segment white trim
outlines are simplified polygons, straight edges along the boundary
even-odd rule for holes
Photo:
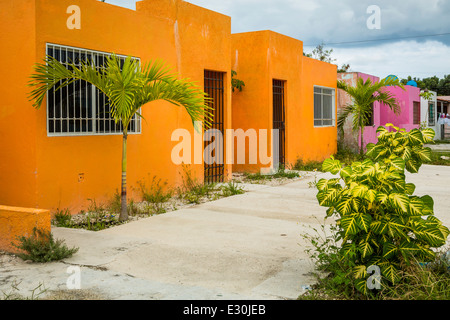
[[[313,88],[313,127],[316,128],[320,128],[335,127],[336,125],[336,118],[335,114],[336,110],[336,90],[335,88],[316,85],[314,85]],[[331,109],[332,118],[330,119],[317,119],[315,118],[314,105],[315,94],[319,94],[322,96],[324,95],[333,97],[332,98],[332,111]],[[316,125],[315,122],[317,120],[324,121],[329,120],[333,121],[331,125]],[[324,93],[316,93],[315,90],[317,88],[331,90],[332,90],[332,94]],[[322,112],[323,110],[323,97],[321,102],[322,106]]]

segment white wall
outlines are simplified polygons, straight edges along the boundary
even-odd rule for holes
[[[421,97],[421,113],[420,117],[421,125],[425,124],[426,127],[431,128],[436,132],[435,139],[435,140],[440,139],[440,127],[437,123],[437,96],[436,92],[430,91],[433,95],[431,100],[423,99],[425,98]],[[433,103],[435,122],[434,120],[434,125],[430,126],[429,123],[429,105]]]

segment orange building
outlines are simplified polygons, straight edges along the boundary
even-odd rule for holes
[[[214,76],[221,79],[216,83],[224,89],[218,93],[221,103],[221,121],[224,129],[231,128],[231,21],[230,17],[178,0],[147,0],[138,2],[136,11],[123,8],[92,0],[2,0],[0,4],[0,16],[1,42],[0,59],[4,65],[0,82],[2,101],[0,109],[0,129],[2,156],[0,167],[0,204],[5,205],[46,209],[69,208],[74,212],[86,208],[89,198],[104,202],[111,199],[120,185],[122,137],[105,113],[104,104],[89,86],[73,87],[56,95],[48,95],[47,104],[35,111],[28,99],[30,89],[27,85],[35,63],[42,61],[47,52],[62,60],[75,57],[89,57],[100,63],[110,53],[137,57],[143,62],[161,58],[183,77],[196,81],[200,88],[204,86],[206,77]],[[158,176],[172,185],[179,185],[182,181],[183,168],[172,163],[171,152],[175,142],[171,142],[171,133],[180,127],[195,133],[191,121],[184,109],[165,102],[154,102],[142,109],[144,120],[137,120],[128,139],[128,181],[129,191],[136,189],[138,181]],[[194,176],[202,181],[205,175],[203,165],[191,165]],[[226,179],[231,173],[231,166],[224,165],[220,170]],[[134,196],[140,196],[136,190]]]
[[[135,11],[92,0],[2,0],[0,4],[1,49],[0,58],[4,65],[0,82],[2,101],[0,108],[0,145],[2,152],[0,167],[0,205],[47,209],[68,208],[74,213],[87,207],[89,198],[102,203],[111,199],[120,186],[122,135],[108,116],[104,100],[94,88],[82,83],[76,84],[58,93],[49,92],[45,104],[38,110],[33,109],[29,97],[30,89],[27,85],[35,63],[41,62],[48,53],[63,62],[73,58],[93,59],[99,66],[110,53],[139,58],[143,63],[156,59],[162,59],[183,77],[194,81],[215,99],[215,127],[223,132],[233,128],[271,129],[273,125],[273,108],[275,79],[283,93],[277,96],[284,101],[285,149],[283,154],[287,162],[293,163],[297,158],[321,160],[336,151],[335,102],[336,66],[302,57],[303,42],[268,31],[231,35],[231,21],[230,17],[178,0],[146,0],[137,2]],[[128,184],[130,197],[139,198],[138,183],[156,175],[171,186],[180,186],[183,178],[183,167],[172,162],[171,154],[176,143],[170,140],[175,129],[183,128],[195,135],[189,116],[183,109],[166,102],[153,102],[142,110],[143,120],[135,119],[128,141]],[[218,181],[230,179],[233,168],[232,164],[226,162],[220,165],[192,164],[190,170],[199,181]],[[231,108],[231,71],[233,67],[246,85],[244,91],[233,95],[233,114]],[[229,156],[225,146],[224,160]],[[318,113],[314,119],[315,106]]]
[[[337,66],[303,56],[303,42],[271,31],[259,31],[232,35],[232,65],[238,76],[245,84],[244,91],[233,93],[233,128],[240,128],[246,131],[250,129],[267,130],[278,129],[278,141],[274,135],[274,142],[267,138],[267,154],[272,154],[272,149],[278,149],[279,162],[290,166],[300,159],[304,161],[315,160],[322,160],[337,152],[336,106],[336,82]],[[245,165],[237,160],[238,149],[235,153],[233,171],[255,171],[271,166],[259,158],[257,163],[251,163],[251,156],[247,147]],[[272,164],[277,161],[272,159]]]

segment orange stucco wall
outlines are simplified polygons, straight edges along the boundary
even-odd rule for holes
[[[143,63],[156,59],[162,59],[183,77],[194,81],[202,88],[204,69],[226,72],[225,128],[231,127],[231,99],[229,74],[231,67],[231,18],[178,0],[145,0],[137,3],[137,12],[92,0],[5,0],[0,3],[1,61],[9,61],[1,79],[2,101],[0,112],[0,132],[3,156],[0,166],[0,204],[46,209],[68,208],[74,213],[86,208],[89,198],[103,203],[111,199],[115,191],[120,188],[122,135],[101,135],[62,137],[47,137],[45,104],[38,110],[34,110],[27,98],[29,92],[26,84],[34,63],[44,58],[46,43],[51,43],[139,57]],[[182,182],[182,168],[172,163],[171,152],[176,143],[171,141],[171,134],[175,129],[184,128],[194,133],[190,119],[184,109],[165,102],[154,102],[143,108],[142,134],[128,136],[128,188],[130,197],[139,198],[137,182],[156,175],[175,187]],[[66,11],[71,4],[81,8],[81,29],[67,29],[66,22],[69,16]],[[199,180],[203,180],[203,165],[193,165],[192,170]],[[227,173],[231,175],[231,166],[227,166]],[[79,174],[83,174],[84,179],[79,179]]]
[[[17,237],[28,237],[33,234],[33,229],[35,228],[49,232],[51,231],[51,216],[48,210],[1,206],[0,204],[0,250],[8,252],[18,252],[18,250],[13,244],[17,245],[21,244],[17,241]]]
[[[285,94],[286,162],[293,165],[297,159],[310,160],[323,160],[337,151],[337,131],[335,127],[314,128],[314,85],[327,87],[336,89],[336,78],[337,66],[309,58],[303,57],[303,42],[271,31],[259,31],[232,35],[232,67],[237,73],[237,78],[245,82],[245,86],[242,92],[236,91],[233,95],[233,128],[246,130],[251,129],[273,129],[273,104],[272,79],[285,81]],[[258,165],[243,164],[234,164],[233,169],[237,171],[256,171],[265,166],[258,161]],[[271,150],[270,140],[268,150]],[[247,161],[249,159],[247,150]]]

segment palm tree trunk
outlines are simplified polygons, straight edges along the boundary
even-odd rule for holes
[[[364,151],[364,128],[365,127],[361,126],[361,127],[360,131],[361,129],[360,137],[361,135],[360,150],[360,154],[361,158],[362,158]]]
[[[126,179],[127,163],[127,134],[126,130],[124,130],[123,134],[122,167],[122,171],[121,192],[121,210],[119,219],[120,221],[124,221],[128,220],[127,201]]]

